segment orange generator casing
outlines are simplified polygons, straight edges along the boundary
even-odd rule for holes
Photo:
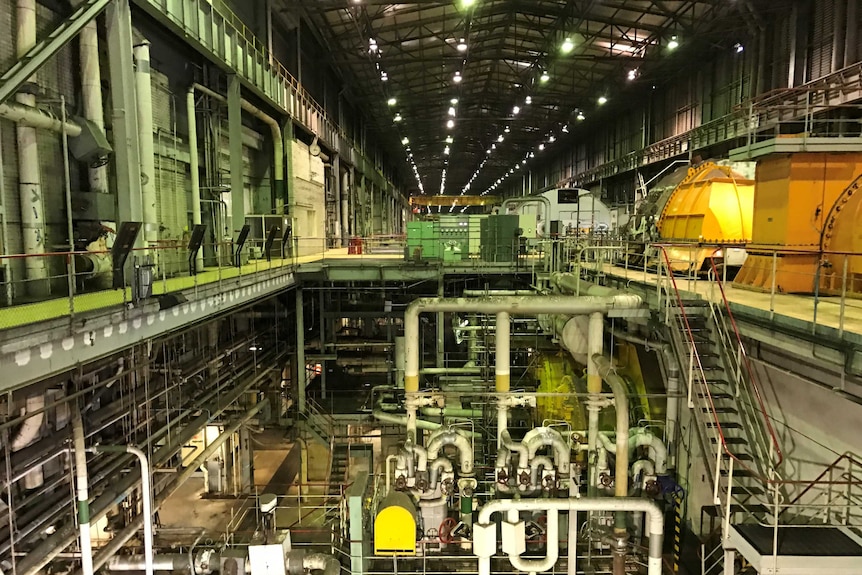
[[[736,287],[767,291],[771,291],[774,282],[777,293],[813,293],[821,248],[821,236],[827,217],[836,201],[862,170],[862,153],[794,153],[772,155],[757,161],[752,242],[747,246],[748,258],[732,284]]]

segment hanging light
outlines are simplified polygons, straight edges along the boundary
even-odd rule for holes
[[[391,97],[387,100],[387,104],[390,106],[392,106],[396,105],[397,101],[397,99],[393,97]]]
[[[579,110],[577,114],[576,118],[578,121],[582,121],[585,120],[585,116],[583,112]]]
[[[394,120],[395,122],[399,122],[403,119],[399,112],[398,114],[395,115]]]
[[[550,77],[549,73],[547,71],[543,71],[539,79],[541,83],[545,83],[549,81]]]
[[[463,38],[462,37],[456,46],[456,49],[460,52],[464,52],[467,50],[468,46],[465,39]]]
[[[670,50],[674,50],[679,47],[679,43],[677,35],[673,35],[668,43],[667,48]]]
[[[449,130],[450,129],[454,128],[455,123],[454,120],[451,119],[447,121],[446,126]]]
[[[563,54],[567,54],[571,52],[574,47],[574,43],[571,38],[567,37],[564,41],[561,46],[561,50]]]
[[[525,99],[525,104],[528,105],[532,104],[532,97],[528,95]]]
[[[448,115],[453,117],[456,116],[456,111],[454,107],[449,107],[448,111]]]
[[[520,107],[516,105],[517,106],[514,106],[512,111],[513,115],[518,115],[520,111]]]
[[[460,83],[462,80],[461,72],[457,70],[453,78],[453,82],[458,83]]]
[[[604,96],[600,96],[597,100],[598,105],[603,105],[607,103],[608,99],[603,95]]]

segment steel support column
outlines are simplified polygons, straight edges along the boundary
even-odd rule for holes
[[[296,316],[296,355],[297,377],[297,406],[299,414],[305,413],[306,409],[306,395],[307,375],[305,355],[304,320],[304,311],[303,290],[297,286],[295,292]]]
[[[242,129],[241,89],[241,83],[238,75],[230,75],[228,81],[228,114],[230,166],[231,229],[234,234],[238,232],[244,224],[245,216],[244,193],[243,158]]]

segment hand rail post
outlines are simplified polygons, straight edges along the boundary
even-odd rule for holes
[[[775,311],[775,301],[777,278],[776,276],[777,272],[777,251],[773,251],[772,264],[770,299],[769,307],[770,315],[770,321],[774,321]]]
[[[843,338],[844,330],[845,313],[847,292],[847,282],[849,258],[847,254],[843,255],[842,278],[842,284],[840,301],[839,320],[839,338]]]

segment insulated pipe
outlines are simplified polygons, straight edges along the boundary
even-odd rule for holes
[[[324,575],[340,575],[341,563],[333,556],[320,553],[314,553],[305,555],[302,562],[303,568],[310,573],[314,571],[322,571]]]
[[[525,559],[518,555],[512,553],[508,555],[511,564],[516,570],[533,574],[540,572],[551,571],[559,558],[559,536],[558,523],[559,519],[557,510],[552,509],[548,509],[545,535],[547,548],[546,555],[543,559],[533,560]]]
[[[483,549],[479,562],[479,575],[490,575],[490,559],[496,549],[485,541],[477,545],[476,537],[484,537],[486,532],[493,533],[494,540],[496,532],[490,530],[492,516],[495,512],[522,511],[569,511],[571,524],[573,512],[599,512],[604,511],[641,512],[647,514],[649,522],[649,550],[648,575],[661,575],[664,520],[661,509],[652,501],[638,498],[593,498],[545,499],[499,499],[486,504],[479,512],[477,525],[486,528],[474,531],[474,547]],[[551,545],[558,546],[560,541],[547,538],[549,554]]]
[[[530,461],[531,477],[531,483],[534,487],[539,485],[539,480],[538,476],[539,468],[543,467],[546,469],[554,469],[554,465],[550,458],[543,456],[536,456]]]
[[[350,219],[349,204],[350,187],[349,174],[349,170],[344,173],[342,180],[341,195],[341,205],[340,203],[341,216],[340,220],[342,240],[342,246],[347,246],[350,233],[350,228],[349,223]]]
[[[452,407],[437,408],[431,407],[424,407],[420,410],[423,415],[431,417],[438,417],[442,415],[444,417],[455,417],[478,418],[483,416],[483,410],[481,409],[460,408]]]
[[[554,462],[559,472],[565,475],[569,474],[570,454],[570,449],[560,433],[553,428],[545,427],[538,427],[530,430],[524,437],[521,443],[528,448],[528,458],[531,462],[540,448],[546,446],[550,446],[554,451]]]
[[[143,207],[144,239],[148,247],[159,240],[159,224],[157,203],[154,139],[153,134],[154,130],[149,41],[145,41],[134,47],[133,51],[136,64],[135,73],[137,101],[138,135],[140,151],[141,185],[142,189]]]
[[[628,451],[630,459],[636,447],[649,447],[652,452],[651,457],[654,464],[654,471],[660,475],[667,474],[667,465],[668,451],[661,439],[643,428],[634,428],[629,430]],[[616,442],[612,442],[606,434],[599,432],[599,441],[602,448],[606,451],[615,454],[617,453],[617,446]]]
[[[201,196],[200,191],[199,168],[199,157],[197,141],[197,131],[195,97],[194,87],[190,87],[186,95],[189,156],[190,180],[192,203],[192,210],[193,224],[198,225],[202,224]],[[196,262],[197,270],[203,271],[203,255],[202,250],[198,250]]]
[[[628,470],[629,454],[628,450],[629,430],[629,410],[626,385],[618,375],[614,372],[610,361],[600,354],[596,354],[591,358],[603,380],[611,387],[614,396],[616,417],[616,446],[615,469],[615,497],[624,497],[628,496]],[[616,513],[615,518],[615,533],[624,534],[626,530],[624,513]]]
[[[539,203],[543,204],[545,210],[543,216],[546,221],[550,221],[551,207],[550,200],[544,196],[540,195],[538,196],[532,196],[509,198],[505,199],[502,203],[500,211],[502,214],[506,214],[510,205],[517,204]]]
[[[602,357],[603,349],[603,337],[604,325],[603,316],[599,313],[592,313],[589,318],[588,331],[587,386],[590,396],[587,407],[588,411],[588,460],[590,464],[590,473],[588,489],[594,490],[597,483],[595,460],[596,461],[597,438],[599,426],[599,413],[600,409],[598,402],[602,387],[602,381],[596,361],[596,357]]]
[[[273,181],[273,198],[285,198],[284,165],[284,145],[281,128],[279,122],[256,107],[245,99],[241,99],[240,103],[243,110],[257,118],[266,124],[270,128],[271,136],[273,143],[273,172],[274,176]]]
[[[18,176],[21,217],[21,229],[25,254],[40,254],[46,252],[46,233],[43,198],[41,183],[41,169],[36,130],[32,127],[20,122],[16,128],[18,155]],[[17,0],[16,52],[19,59],[23,58],[31,48],[35,46],[37,41],[36,0]],[[25,259],[26,279],[30,281],[47,279],[48,275],[45,258],[29,257]],[[36,97],[32,94],[20,92],[16,97],[18,103],[31,109],[35,107]],[[35,290],[41,291],[41,282],[34,284]]]
[[[634,309],[640,307],[642,302],[641,297],[631,294],[623,294],[603,297],[539,296],[484,298],[420,298],[413,301],[405,311],[404,322],[406,351],[405,374],[405,389],[407,394],[419,392],[419,315],[424,312],[464,312],[494,314],[503,311],[513,314],[529,315],[563,313],[573,315],[598,313],[601,320],[601,312],[624,309]]]
[[[152,485],[149,464],[146,454],[138,448],[130,446],[97,446],[92,450],[103,453],[120,453],[125,452],[136,456],[140,462],[141,470],[142,511],[144,536],[144,570],[147,575],[153,575],[155,569],[154,565],[153,542],[153,516]],[[192,466],[191,469],[196,471],[199,466]]]
[[[80,135],[82,130],[80,125],[70,120],[68,120],[64,123],[59,119],[50,114],[32,106],[7,102],[0,104],[0,118],[15,122],[22,126],[38,129],[42,129],[60,133],[65,131],[68,136],[72,137],[76,137]]]
[[[528,296],[537,295],[537,290],[467,290],[463,290],[462,295],[465,297],[478,297],[501,296]]]
[[[105,570],[122,572],[133,571],[139,572],[146,570],[148,562],[146,555],[131,555],[115,556],[110,559],[105,566]],[[189,569],[189,556],[185,554],[160,554],[151,558],[151,563],[154,569],[158,571],[180,571]]]
[[[408,417],[405,415],[401,415],[389,413],[377,408],[373,410],[372,414],[374,418],[381,422],[404,426],[408,426]],[[439,423],[417,419],[415,421],[415,427],[419,429],[432,430],[437,430],[444,426]]]
[[[45,417],[45,397],[42,393],[27,397],[26,402],[25,413],[35,412],[34,415],[25,419],[15,436],[10,443],[10,451],[16,452],[29,446],[36,442],[40,436]],[[24,476],[24,487],[29,490],[42,486],[44,479],[42,465],[38,465]]]
[[[496,332],[495,339],[496,343],[495,358],[495,391],[498,393],[508,393],[510,389],[510,317],[508,312],[504,311],[499,311],[496,315]]]
[[[74,416],[72,420],[76,481],[77,509],[81,555],[81,571],[83,575],[93,575],[92,550],[90,527],[89,495],[88,488],[88,472],[84,428],[81,414],[76,402]]]
[[[460,471],[462,476],[473,476],[473,449],[469,441],[466,436],[453,430],[442,430],[433,434],[428,443],[427,450],[427,455],[428,459],[433,461],[437,459],[439,452],[447,445],[452,445],[458,449],[460,458]]]
[[[83,115],[86,119],[96,126],[101,133],[105,134],[104,112],[99,61],[99,50],[97,21],[94,19],[83,27],[78,36],[79,46],[79,57],[82,95]],[[88,168],[88,179],[91,192],[100,193],[109,193],[107,165],[102,165]],[[84,0],[76,0],[72,3],[77,7],[82,4]]]
[[[443,455],[434,460],[430,465],[430,475],[429,479],[430,487],[432,490],[436,489],[437,484],[443,473],[453,473],[453,466],[451,461]]]

